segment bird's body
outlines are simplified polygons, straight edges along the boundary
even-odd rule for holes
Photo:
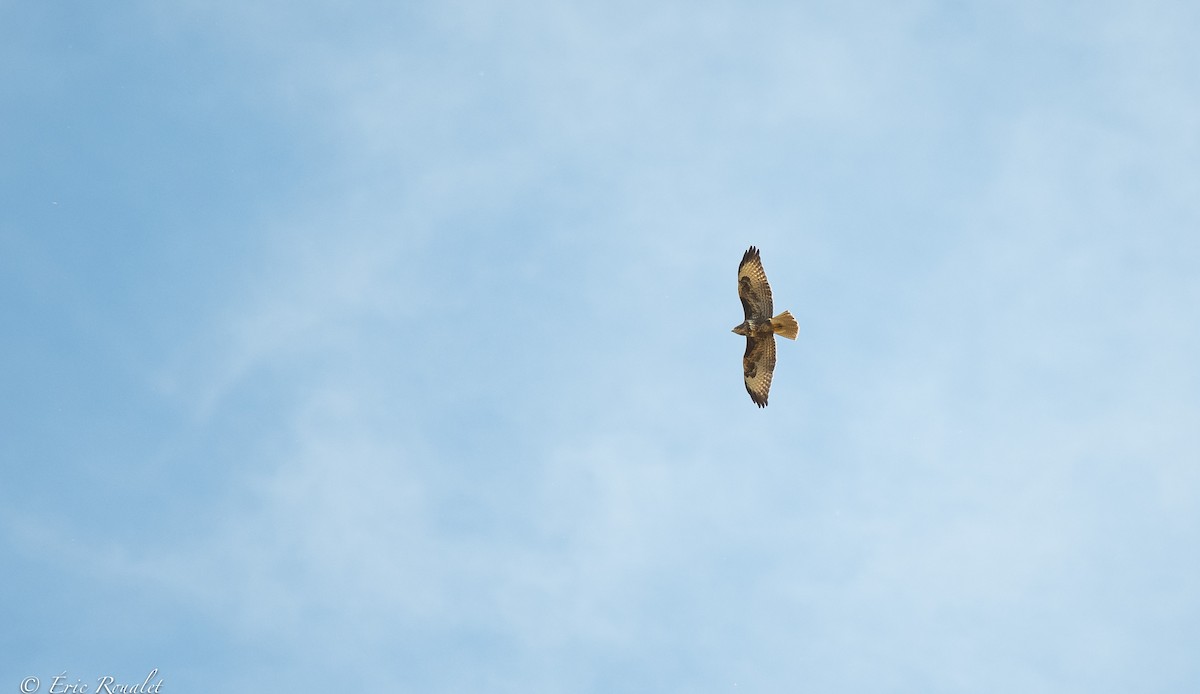
[[[752,245],[744,255],[738,270],[738,284],[739,296],[744,308],[745,320],[732,331],[747,338],[747,345],[743,360],[744,382],[753,402],[761,408],[766,406],[776,359],[774,334],[795,340],[798,334],[798,324],[788,310],[772,317],[773,301],[770,287],[761,263],[759,250]]]
[[[748,319],[741,324],[735,327],[733,331],[738,334],[749,337],[763,337],[775,334],[775,328],[771,319],[765,320],[758,320]]]

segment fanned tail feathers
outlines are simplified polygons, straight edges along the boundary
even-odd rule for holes
[[[771,319],[771,323],[774,333],[786,338],[794,340],[798,337],[798,323],[789,311],[784,311]]]

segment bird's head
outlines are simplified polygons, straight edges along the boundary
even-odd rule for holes
[[[732,332],[743,336],[749,336],[748,327],[748,321],[744,321],[744,322],[736,326],[732,330]]]

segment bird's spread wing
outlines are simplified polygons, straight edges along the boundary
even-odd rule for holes
[[[773,336],[757,337],[747,337],[747,346],[743,361],[745,386],[752,399],[760,408],[766,406],[768,395],[776,360],[775,340]]]
[[[739,266],[738,275],[738,291],[744,310],[746,319],[769,319],[773,314],[773,306],[771,290],[761,263],[759,250],[752,245],[745,253]]]

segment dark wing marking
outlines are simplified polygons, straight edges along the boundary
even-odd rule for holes
[[[746,320],[755,319],[760,320],[769,319],[773,314],[773,304],[771,290],[761,263],[759,250],[752,245],[745,253],[739,266],[738,275],[738,292],[743,306]]]
[[[767,406],[767,400],[776,361],[775,339],[773,335],[763,337],[747,337],[747,345],[743,363],[745,386],[755,404],[761,408]]]

